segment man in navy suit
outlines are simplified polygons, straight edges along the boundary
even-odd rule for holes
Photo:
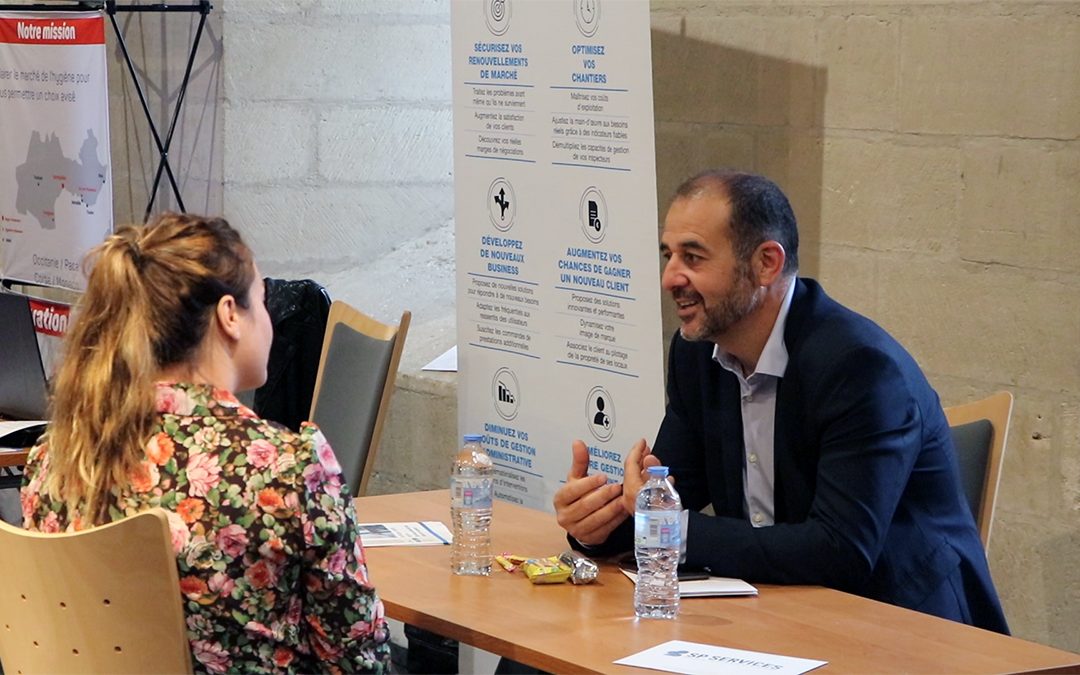
[[[798,277],[798,233],[792,209],[782,191],[765,177],[729,171],[706,171],[680,186],[665,219],[660,249],[667,260],[661,282],[675,302],[681,326],[670,347],[667,411],[652,450],[640,440],[627,455],[623,484],[607,484],[603,474],[589,475],[586,445],[574,442],[571,472],[554,499],[558,522],[583,548],[602,555],[631,549],[634,500],[649,465],[668,465],[686,509],[686,565],[708,568],[712,573],[766,583],[822,585],[1007,634],[1008,630],[974,521],[962,495],[950,432],[938,397],[911,356],[878,325],[831,300],[815,281]],[[715,516],[698,512],[711,503]]]

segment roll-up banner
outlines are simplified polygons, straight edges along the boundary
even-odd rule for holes
[[[639,437],[652,441],[663,413],[662,363],[649,4],[646,0],[453,0],[452,32],[459,393],[459,422],[461,433],[480,433],[496,466],[495,495],[504,500],[550,511],[552,494],[567,477],[573,438],[589,446],[591,469],[620,482],[624,455]]]
[[[0,14],[0,225],[0,276],[9,280],[83,291],[85,280],[81,270],[83,255],[111,231],[113,218],[104,16],[99,12],[68,12],[46,13],[21,12]]]

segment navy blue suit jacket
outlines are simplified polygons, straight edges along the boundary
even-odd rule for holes
[[[746,516],[743,483],[744,450],[739,386],[735,377],[712,360],[713,342],[686,342],[676,333],[670,349],[667,410],[653,452],[670,468],[685,508],[690,509],[686,565],[709,568],[714,574],[764,583],[822,585],[1007,634],[1008,630],[974,521],[961,493],[956,457],[940,401],[911,356],[878,325],[831,300],[816,282],[799,278],[783,334],[790,361],[778,387],[774,436],[775,526],[754,529]],[[630,527],[627,522],[609,538],[607,548],[629,548]],[[717,516],[697,513],[710,502]]]

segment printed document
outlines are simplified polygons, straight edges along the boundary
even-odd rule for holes
[[[367,548],[387,546],[413,546],[446,545],[450,544],[452,540],[452,534],[448,527],[439,521],[418,521],[414,522],[366,523],[358,524],[358,530],[363,546]]]

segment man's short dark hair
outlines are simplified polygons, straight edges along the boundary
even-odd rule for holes
[[[735,253],[740,261],[748,261],[753,252],[761,243],[771,240],[777,241],[783,248],[786,255],[782,273],[786,275],[793,274],[798,271],[798,233],[796,219],[787,197],[775,183],[764,176],[725,169],[709,169],[686,180],[676,191],[675,199],[695,197],[705,192],[717,192],[727,197],[731,207],[731,221],[730,225]]]

